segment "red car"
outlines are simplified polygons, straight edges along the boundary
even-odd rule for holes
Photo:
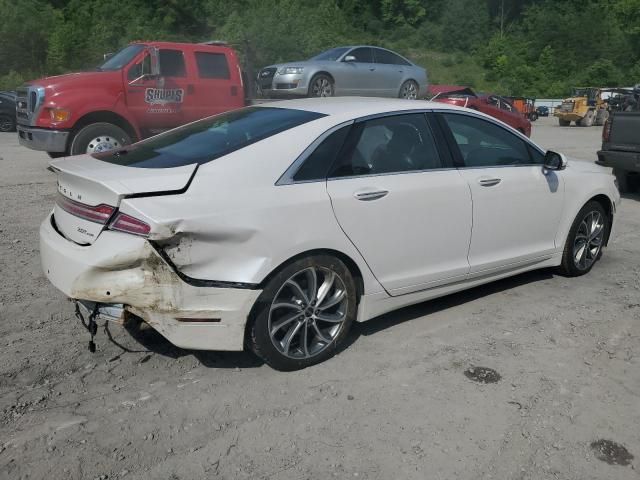
[[[509,101],[502,97],[495,95],[477,95],[471,88],[465,87],[438,85],[431,85],[430,91],[434,96],[430,99],[432,101],[451,104],[476,110],[494,117],[509,125],[513,128],[519,131],[528,137],[531,135],[531,122],[522,115]]]

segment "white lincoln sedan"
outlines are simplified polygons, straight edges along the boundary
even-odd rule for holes
[[[288,101],[250,107],[201,120],[116,151],[52,161],[51,166],[57,172],[59,193],[53,210],[40,227],[42,269],[55,286],[74,300],[93,335],[97,318],[140,318],[178,347],[209,350],[252,350],[274,369],[289,370],[303,368],[331,357],[345,340],[352,322],[367,320],[392,310],[533,269],[555,267],[566,276],[585,275],[599,258],[608,241],[620,196],[610,171],[590,162],[568,161],[562,154],[546,151],[506,125],[480,113],[443,104],[400,100],[331,98]]]

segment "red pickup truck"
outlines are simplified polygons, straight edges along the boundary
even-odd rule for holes
[[[49,152],[52,157],[104,151],[134,142],[159,132],[208,116],[244,106],[245,99],[242,75],[237,56],[232,48],[220,42],[197,44],[161,42],[132,43],[109,58],[99,67],[92,71],[49,77],[33,81],[18,89],[16,107],[19,142],[30,148]]]

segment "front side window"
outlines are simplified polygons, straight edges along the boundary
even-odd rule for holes
[[[139,78],[146,73],[148,74],[151,70],[151,58],[149,54],[145,54],[144,58],[129,68],[127,77],[130,82]]]
[[[466,167],[486,167],[516,165],[528,165],[534,163],[526,143],[516,135],[497,125],[486,120],[468,115],[446,113],[442,114],[452,133]]]
[[[441,168],[442,164],[437,152],[435,142],[424,115],[419,113],[378,118],[360,123],[353,128],[342,154],[331,175],[333,177],[343,177],[365,175],[374,175],[415,171]]]
[[[347,56],[351,56],[355,57],[355,62],[362,63],[374,63],[372,49],[364,47],[365,48],[357,48],[349,52]]]
[[[160,49],[159,54],[160,74],[165,77],[186,77],[186,71],[183,53],[179,50]]]
[[[207,118],[175,129],[122,149],[93,155],[99,160],[110,163],[129,167],[146,168],[171,168],[195,164],[204,164],[259,141],[325,116],[319,113],[293,109],[266,107],[248,107]]]
[[[217,79],[230,79],[230,73],[226,55],[222,53],[195,52],[195,55],[198,72],[200,78]]]
[[[326,51],[319,54],[315,56],[310,59],[312,61],[336,61],[345,53],[350,49],[347,47],[338,47]]]

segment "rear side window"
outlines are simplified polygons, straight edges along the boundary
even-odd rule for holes
[[[178,50],[161,49],[159,52],[160,71],[163,76],[168,77],[186,77],[186,72],[184,57],[182,51]]]
[[[410,64],[402,58],[394,53],[386,50],[380,49],[375,49],[375,57],[376,63],[382,64],[403,65],[408,66]]]
[[[259,141],[325,116],[319,113],[300,110],[268,107],[250,107],[211,117],[186,125],[117,151],[95,154],[94,158],[110,163],[124,166],[142,168],[171,168],[194,164],[204,164]]]
[[[230,79],[230,73],[226,55],[222,53],[195,52],[195,56],[199,75],[200,78],[219,79]]]
[[[451,131],[458,146],[466,167],[485,167],[519,165],[529,165],[533,163],[526,143],[516,135],[497,125],[483,119],[467,115],[447,113],[443,115]]]
[[[332,172],[332,177],[344,177],[366,175],[376,175],[417,171],[441,168],[442,164],[437,151],[435,141],[427,122],[424,114],[416,113],[385,117],[367,121],[356,125],[347,141],[344,151]]]
[[[351,124],[333,132],[309,155],[293,177],[293,181],[303,181],[322,180],[326,179],[329,170],[338,155],[351,128]]]

